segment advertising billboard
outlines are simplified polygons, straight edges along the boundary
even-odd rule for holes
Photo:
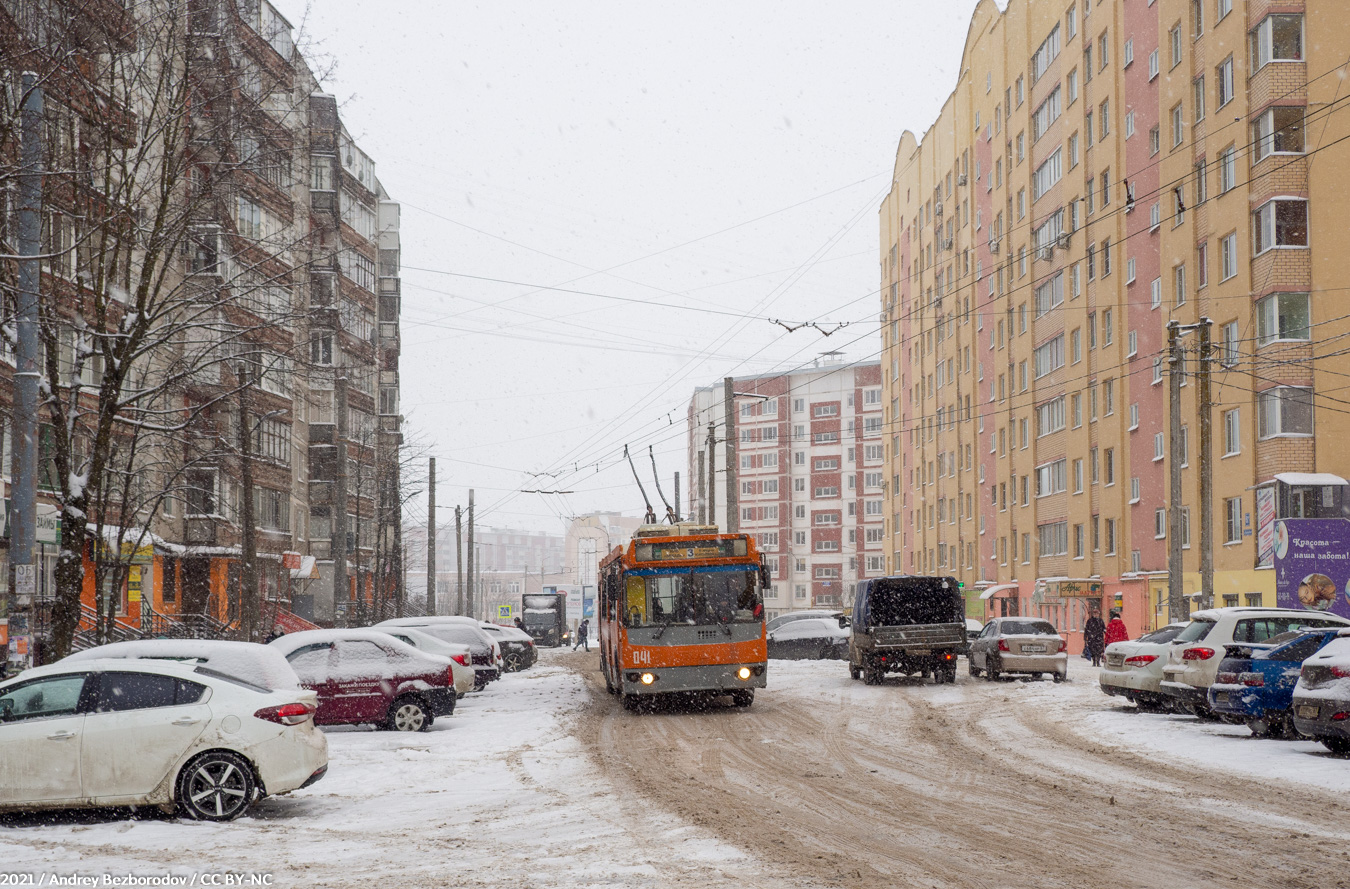
[[[1276,599],[1278,607],[1299,608],[1331,613],[1350,618],[1350,519],[1281,519],[1274,523],[1273,551],[1276,576]]]

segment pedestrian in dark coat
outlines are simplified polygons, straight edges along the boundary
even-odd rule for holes
[[[578,626],[576,638],[573,648],[574,652],[578,646],[583,646],[585,651],[589,652],[588,639],[589,620],[583,619]]]
[[[1085,651],[1091,658],[1093,667],[1099,667],[1105,646],[1105,633],[1106,627],[1099,613],[1093,612],[1084,625],[1084,637]]]
[[[1110,621],[1105,630],[1104,639],[1104,645],[1109,645],[1115,642],[1130,640],[1128,630],[1123,620],[1119,609],[1111,609],[1110,614]]]

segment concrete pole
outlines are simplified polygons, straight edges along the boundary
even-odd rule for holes
[[[335,490],[331,509],[332,517],[332,532],[331,553],[334,563],[333,576],[334,616],[340,607],[345,610],[351,599],[347,569],[347,538],[348,480],[347,465],[348,411],[347,378],[343,369],[339,369],[335,385],[335,402],[336,420],[334,438],[336,457]]]
[[[454,613],[460,616],[464,615],[464,566],[463,557],[462,510],[460,506],[456,504],[455,511],[456,579]]]
[[[680,474],[678,471],[674,473],[674,494],[673,498],[675,514],[675,522],[678,523],[681,521],[680,496]]]
[[[710,422],[708,428],[707,452],[708,458],[708,490],[707,523],[711,525],[717,525],[716,509],[717,505],[716,484],[716,442],[714,428],[714,424]]]
[[[1199,451],[1198,455],[1200,479],[1199,503],[1200,519],[1200,561],[1201,595],[1199,608],[1210,608],[1214,605],[1213,522],[1211,366],[1213,355],[1212,320],[1207,317],[1201,319],[1199,330],[1199,366],[1197,375],[1199,419]]]
[[[736,462],[736,411],[733,379],[727,376],[724,380],[724,411],[726,466],[726,508],[727,521],[724,533],[733,534],[739,531],[738,500]]]
[[[252,373],[248,360],[239,362],[239,414],[238,443],[240,455],[241,502],[240,507],[241,542],[240,588],[240,610],[243,641],[260,642],[260,611],[257,554],[256,518],[254,514],[254,487],[252,457],[252,442],[251,395]],[[145,602],[141,607],[144,614]]]
[[[1168,323],[1169,399],[1169,440],[1168,463],[1170,479],[1170,490],[1168,512],[1168,600],[1169,620],[1174,623],[1188,619],[1189,611],[1185,598],[1183,577],[1182,524],[1181,384],[1183,368],[1183,356],[1180,340],[1180,323],[1174,319]]]
[[[39,303],[41,236],[41,214],[43,198],[44,116],[43,93],[33,72],[22,74],[22,86],[25,95],[21,115],[21,166],[19,178],[17,248],[22,258],[18,263],[16,330],[17,334],[14,425],[15,456],[9,557],[11,572],[9,614],[29,608],[36,590],[36,571],[33,554],[36,542],[37,432],[39,368]],[[0,653],[1,664],[8,653]]]
[[[697,521],[701,524],[706,523],[706,492],[705,488],[706,454],[701,447],[698,452],[697,465],[698,469],[697,484]]]
[[[427,573],[426,614],[437,615],[436,588],[436,500],[435,496],[436,480],[436,459],[432,456],[429,460],[428,502],[427,549]]]
[[[468,583],[466,605],[466,614],[471,617],[475,616],[475,561],[474,524],[475,520],[474,491],[470,488],[469,495],[467,525],[467,577]]]

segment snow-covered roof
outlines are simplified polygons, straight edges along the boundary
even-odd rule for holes
[[[1287,472],[1274,474],[1274,479],[1292,486],[1342,486],[1350,484],[1345,478],[1329,473],[1310,473]]]
[[[1007,583],[989,587],[980,594],[980,599],[985,600],[989,599],[997,593],[1019,588],[1017,583]]]
[[[145,659],[192,662],[269,689],[300,688],[299,680],[281,652],[262,644],[236,641],[189,639],[148,639],[112,643],[88,649],[69,655],[62,662],[79,662],[104,659]]]

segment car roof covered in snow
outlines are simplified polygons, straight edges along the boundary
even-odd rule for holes
[[[444,651],[452,651],[457,654],[465,654],[471,651],[470,646],[448,641],[425,632],[418,627],[396,626],[389,626],[379,628],[373,631],[383,634],[394,634],[405,635],[411,638],[426,642],[429,646],[428,650],[437,653]]]
[[[284,655],[290,653],[303,646],[317,643],[347,641],[368,641],[383,646],[388,646],[417,657],[437,657],[426,652],[422,652],[382,631],[371,629],[350,628],[352,629],[322,629],[303,631],[285,635],[269,643],[269,647],[275,648]]]
[[[77,652],[62,660],[58,664],[80,663],[93,660],[151,660],[163,662],[179,661],[205,667],[268,689],[297,689],[301,687],[298,677],[280,652],[263,644],[237,641],[188,639],[148,639],[117,642]]]

